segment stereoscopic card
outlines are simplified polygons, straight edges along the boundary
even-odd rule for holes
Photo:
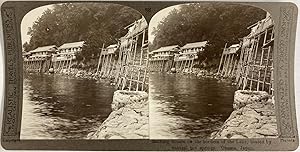
[[[5,149],[32,150],[86,150],[197,151],[252,151],[295,150],[298,146],[298,135],[296,121],[294,83],[294,59],[297,31],[296,27],[298,11],[297,5],[289,2],[194,1],[6,1],[1,5],[2,38],[4,61],[4,95],[1,140],[1,144]]]

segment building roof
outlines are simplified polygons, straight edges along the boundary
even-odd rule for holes
[[[106,48],[108,49],[115,48],[119,46],[116,44],[112,44],[114,45],[110,45]]]
[[[225,49],[225,53],[228,54],[233,54],[237,53],[237,52],[239,49],[240,48],[240,44],[234,44],[229,47]]]
[[[179,46],[177,45],[171,45],[173,46],[168,46],[162,47],[156,50],[152,51],[152,53],[159,52],[172,51],[176,51],[172,49],[179,48]]]
[[[268,12],[266,15],[266,18],[263,19],[254,24],[249,26],[248,29],[251,29],[251,31],[249,35],[246,37],[251,37],[265,31],[265,29],[266,29],[274,25],[274,21],[272,19],[270,14]]]
[[[56,48],[56,46],[54,45],[49,45],[51,46],[47,46],[39,47],[31,51],[28,52],[33,53],[40,52],[49,51],[53,51],[50,49]]]
[[[84,45],[84,41],[82,41],[78,42],[66,43],[62,45],[57,49],[65,49],[69,48],[82,47]]]
[[[107,54],[114,54],[118,47],[118,45],[116,44],[112,44],[114,45],[110,45],[106,48]]]
[[[205,47],[207,43],[207,41],[201,41],[203,42],[199,42],[189,43],[183,46],[181,49],[197,48],[200,47]]]
[[[236,48],[240,46],[240,44],[234,44],[229,47],[230,48]]]
[[[148,25],[146,20],[144,19],[146,18],[142,18],[134,22],[126,27],[124,28],[128,28],[128,33],[124,36],[127,38],[131,37],[137,34],[147,28]]]
[[[22,51],[22,55],[30,55],[32,53],[30,52],[26,52]]]

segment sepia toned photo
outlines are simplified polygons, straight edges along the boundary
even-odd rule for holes
[[[23,64],[23,101],[21,135],[20,139],[141,139],[148,138],[148,105],[147,101],[148,79],[145,67],[147,63],[147,22],[140,13],[133,9],[122,5],[103,3],[63,3],[39,7],[27,13],[22,22]]]
[[[298,6],[289,2],[175,1],[22,1],[8,1],[1,4],[1,23],[3,42],[3,68],[4,86],[3,118],[0,113],[1,133],[1,145],[4,149],[19,150],[80,150],[121,151],[256,151],[295,150],[299,144],[297,125],[294,76],[295,61]]]
[[[187,139],[191,138],[226,139],[267,138],[278,138],[275,110],[274,90],[273,65],[274,22],[271,15],[262,9],[246,5],[222,3],[191,3],[168,7],[155,14],[149,24],[149,41],[150,49],[149,68],[151,72],[149,78],[150,132],[150,139]]]

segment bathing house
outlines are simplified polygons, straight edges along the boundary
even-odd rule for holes
[[[222,76],[223,77],[234,77],[236,72],[238,60],[239,60],[239,56],[238,52],[240,49],[240,44],[234,44],[230,46],[227,49],[226,46],[228,44],[225,44],[221,58],[218,70],[218,74]]]
[[[127,89],[128,90],[142,90],[144,91],[148,89],[148,73],[147,69],[148,63],[148,38],[147,29],[148,25],[145,19],[142,18],[125,27],[128,31],[127,34],[120,38],[118,59],[117,63],[116,68],[115,80],[117,89],[123,90]]]
[[[251,31],[250,34],[243,38],[242,42],[241,51],[238,67],[236,75],[236,81],[239,88],[242,89],[261,91],[266,91],[271,94],[273,94],[273,83],[274,79],[273,74],[274,69],[273,66],[273,54],[274,32],[274,22],[271,17],[269,13],[267,13],[266,18],[248,27]]]
[[[55,45],[51,45],[49,46],[37,47],[37,48],[28,52],[24,52],[23,55],[24,64],[24,68],[26,71],[43,72],[44,72],[50,68],[52,54],[56,51],[57,47]]]
[[[73,61],[76,59],[76,54],[82,51],[82,48],[84,44],[84,41],[82,41],[78,42],[66,43],[60,46],[53,56],[52,60],[53,64],[53,69],[54,67],[55,72],[59,71],[63,69],[70,69],[71,66]]]
[[[174,61],[175,64],[174,65],[176,69],[177,72],[180,72],[184,70],[187,72],[191,72],[194,65],[197,64],[198,64],[199,61],[197,61],[199,52],[204,51],[206,44],[207,46],[207,41],[201,41],[203,42],[199,42],[189,43],[183,46],[180,50],[178,54],[175,54]]]
[[[102,49],[100,55],[98,65],[98,72],[96,73],[100,72],[99,74],[103,77],[113,77],[116,71],[115,72],[116,67],[117,57],[116,59],[117,51],[119,46],[116,44],[112,44],[114,45],[110,45],[107,47]]]
[[[162,47],[156,50],[152,51],[148,54],[150,55],[149,60],[149,67],[151,71],[169,71],[172,67],[174,59],[174,55],[178,53],[180,49],[181,48],[177,45],[171,45],[173,46],[168,46]]]

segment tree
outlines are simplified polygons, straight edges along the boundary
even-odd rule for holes
[[[30,51],[30,47],[28,43],[29,42],[25,42],[22,47],[24,48],[22,49],[26,52]]]

